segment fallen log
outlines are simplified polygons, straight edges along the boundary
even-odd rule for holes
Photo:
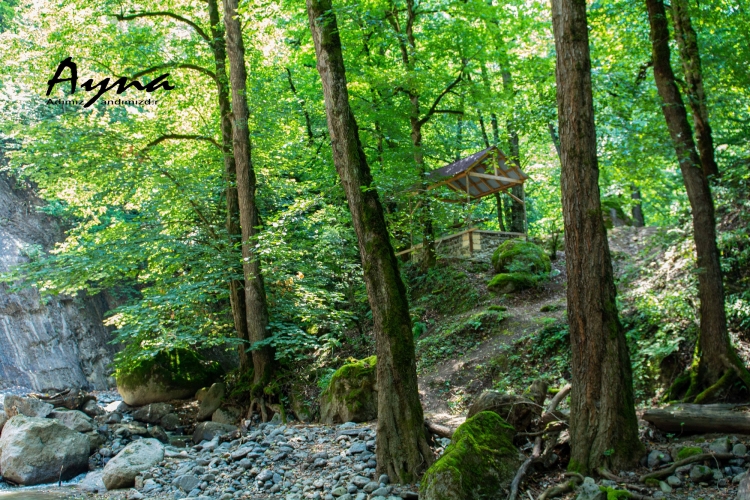
[[[450,427],[439,424],[425,419],[424,424],[427,430],[434,434],[448,439],[452,439],[453,433],[456,431]]]
[[[747,406],[724,404],[701,405],[697,404],[677,404],[659,409],[650,409],[644,413],[643,419],[663,431],[675,433],[733,433],[750,434],[750,413]]]

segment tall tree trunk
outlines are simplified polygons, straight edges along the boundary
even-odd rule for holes
[[[709,121],[708,110],[703,82],[700,56],[697,37],[690,18],[689,5],[687,0],[671,0],[671,9],[675,35],[678,45],[688,91],[688,101],[692,110],[696,141],[703,171],[706,176],[719,175],[718,166],[716,162],[711,127]]]
[[[627,467],[636,463],[644,451],[639,439],[634,404],[631,368],[628,349],[616,306],[616,292],[606,232],[602,217],[598,179],[599,175],[591,80],[586,5],[585,0],[552,0],[552,17],[557,56],[556,75],[558,112],[561,152],[561,187],[565,234],[566,263],[568,278],[567,297],[571,347],[572,384],[570,422],[571,454],[569,469],[584,472],[595,470],[598,466]]]
[[[694,237],[696,246],[700,307],[700,331],[696,355],[698,359],[697,370],[693,372],[690,386],[685,397],[696,402],[704,402],[709,400],[735,376],[735,368],[749,388],[750,377],[729,342],[724,303],[724,293],[718,248],[717,249],[714,207],[709,185],[694,144],[686,110],[670,63],[669,33],[665,9],[662,0],[646,0],[650,25],[654,76],[659,94],[662,100],[662,109],[678,160],[692,211]]]
[[[414,348],[406,291],[400,275],[397,261],[390,240],[381,204],[375,189],[361,189],[372,185],[372,177],[359,138],[357,125],[349,104],[344,64],[337,22],[330,0],[307,0],[307,10],[317,57],[317,67],[321,77],[328,124],[332,146],[334,163],[345,191],[358,241],[368,296],[372,312],[376,340],[378,396],[377,453],[377,474],[386,473],[392,481],[411,482],[433,462],[433,455],[427,443],[423,422],[423,413],[418,394]]]
[[[520,148],[518,131],[516,126],[515,111],[513,100],[514,91],[512,77],[511,73],[507,70],[503,70],[502,74],[504,90],[507,95],[511,96],[511,115],[507,121],[507,126],[509,138],[509,150],[511,163],[520,169],[521,168],[520,157]],[[511,209],[510,232],[525,233],[525,205],[515,200],[510,203]],[[522,184],[511,187],[511,193],[521,200],[525,200],[524,188]]]
[[[211,47],[214,59],[217,79],[217,93],[221,119],[222,147],[224,158],[224,172],[226,187],[226,224],[231,250],[241,243],[241,231],[239,219],[239,208],[236,181],[236,168],[235,161],[232,151],[232,138],[231,109],[229,98],[229,84],[226,71],[226,49],[223,28],[221,24],[217,0],[207,0],[212,38]],[[244,341],[249,341],[247,325],[244,284],[242,280],[233,279],[229,281],[230,293],[230,301],[235,329],[238,338]],[[243,342],[238,347],[241,374],[248,373],[251,367],[246,350],[247,345]]]
[[[435,239],[434,228],[430,209],[431,199],[427,192],[428,184],[426,174],[426,170],[422,148],[422,124],[419,119],[420,108],[419,107],[419,97],[413,94],[410,98],[412,109],[410,118],[413,153],[420,184],[421,190],[419,198],[421,205],[419,212],[419,220],[422,227],[423,241],[422,239],[423,250],[420,262],[421,267],[426,270],[435,266],[436,262]]]
[[[500,193],[496,192],[493,195],[495,200],[496,206],[497,218],[499,225],[500,231],[506,231],[503,215],[503,206],[502,199]],[[490,144],[483,117],[480,112],[479,117],[480,126],[483,138],[486,148],[490,148]]]
[[[223,0],[224,8],[224,20],[227,38],[227,51],[229,56],[233,119],[233,149],[236,167],[237,188],[242,241],[243,268],[245,280],[245,298],[249,339],[253,343],[266,339],[269,318],[263,279],[259,258],[252,249],[253,240],[257,233],[258,219],[258,212],[255,199],[256,179],[251,159],[251,148],[248,123],[249,114],[246,93],[246,84],[245,53],[240,24],[236,12],[238,0]],[[274,354],[270,346],[252,350],[255,385],[264,385],[269,380],[274,368]]]
[[[642,209],[642,203],[641,190],[634,185],[631,185],[631,199],[634,200],[634,203],[631,211],[634,224],[635,227],[645,227],[645,222],[644,217]]]

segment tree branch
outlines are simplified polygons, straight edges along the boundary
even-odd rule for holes
[[[456,79],[447,86],[438,96],[435,100],[432,105],[423,118],[418,121],[418,125],[420,126],[427,122],[436,112],[438,106],[440,102],[453,88],[459,84],[462,79],[463,75],[463,71],[464,67],[462,67],[460,72]]]
[[[166,64],[158,65],[138,72],[129,77],[133,80],[150,73],[156,72],[165,69],[173,68],[178,69],[192,69],[208,76],[218,83],[218,79],[216,74],[210,70],[197,65],[186,63],[168,63]]]
[[[191,26],[205,41],[211,44],[211,39],[205,31],[196,23],[182,16],[166,11],[147,11],[127,15],[121,14],[111,14],[119,21],[131,20],[143,17],[169,17]]]
[[[167,140],[198,140],[207,141],[211,143],[219,149],[223,151],[222,146],[214,139],[210,137],[197,135],[187,134],[166,134],[157,138],[150,142],[143,148],[142,152],[159,144]]]

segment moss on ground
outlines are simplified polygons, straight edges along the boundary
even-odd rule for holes
[[[602,486],[600,486],[600,491],[607,493],[607,500],[617,500],[633,498],[633,496],[630,492],[623,490],[619,490]]]
[[[698,447],[685,447],[680,449],[677,455],[677,461],[682,460],[690,457],[696,455],[703,453],[702,448]]]
[[[494,276],[489,282],[487,288],[498,293],[509,293],[535,287],[539,281],[539,276],[526,272],[514,272],[510,273],[501,273]]]
[[[466,420],[454,433],[451,444],[447,447],[443,456],[434,463],[423,477],[420,488],[420,496],[428,500],[486,500],[504,497],[500,492],[506,491],[519,465],[518,451],[512,443],[514,428],[493,412],[481,412]]]

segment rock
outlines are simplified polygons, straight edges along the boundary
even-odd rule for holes
[[[713,479],[713,471],[711,468],[701,465],[695,465],[691,467],[689,476],[692,482],[696,483],[710,481]]]
[[[741,443],[739,443],[734,445],[732,449],[732,453],[734,456],[741,457],[745,457],[747,453],[747,446]],[[1,426],[0,424],[0,428],[1,430]]]
[[[8,418],[18,415],[23,415],[29,417],[46,418],[53,410],[53,405],[34,398],[26,398],[15,395],[7,395],[4,400],[5,412]]]
[[[491,411],[496,413],[519,432],[526,431],[530,425],[532,420],[541,414],[541,408],[530,400],[521,396],[506,394],[499,392],[490,390],[482,393],[470,407],[467,418],[469,418],[483,411]]]
[[[684,447],[679,449],[677,453],[677,460],[683,460],[692,456],[697,455],[703,453],[702,448],[698,447]]]
[[[218,363],[205,361],[195,352],[185,349],[168,352],[161,352],[154,357],[141,362],[127,372],[120,372],[117,376],[117,388],[125,403],[132,406],[141,406],[151,403],[168,401],[174,399],[186,399],[194,395],[196,390],[211,383],[220,376],[221,370]]]
[[[647,465],[649,468],[653,468],[657,467],[660,463],[664,462],[665,463],[670,461],[670,456],[666,453],[659,450],[653,450],[648,454],[647,461]]]
[[[132,414],[133,419],[139,421],[154,424],[158,424],[164,416],[173,412],[174,408],[171,404],[161,402],[157,403],[152,403],[137,409]]]
[[[671,486],[667,483],[663,481],[659,481],[659,486],[661,491],[665,493],[670,493],[673,491],[672,490]]]
[[[388,485],[390,483],[390,479],[388,475],[386,474],[381,474],[378,481],[379,481],[379,483]]]
[[[165,444],[169,443],[169,438],[166,432],[159,426],[148,426],[148,433],[151,437],[156,439]]]
[[[672,475],[667,477],[667,482],[671,487],[675,488],[680,487],[682,486],[682,482],[679,477],[675,476],[676,475]]]
[[[210,419],[212,415],[219,407],[225,395],[225,385],[220,382],[211,385],[200,404],[199,410],[196,419],[199,421],[204,421]]]
[[[32,485],[70,479],[88,470],[88,461],[90,446],[89,441],[85,436],[66,427],[55,420],[18,415],[8,420],[4,427],[0,441],[0,469],[5,478],[22,485]]]
[[[328,387],[324,390],[320,397],[321,423],[330,424],[342,422],[364,422],[377,418],[376,363],[376,355],[345,365],[338,369],[332,377]]]
[[[209,441],[219,436],[233,432],[238,429],[235,426],[208,421],[210,422],[202,422],[196,425],[193,435],[193,443],[199,443],[205,440]]]
[[[208,387],[203,387],[199,389],[195,393],[194,397],[197,401],[202,402],[206,395],[208,391]]]
[[[2,431],[3,427],[8,419],[7,415],[6,415],[5,411],[1,410],[0,411],[0,434]]]
[[[56,410],[49,414],[49,418],[53,418],[70,429],[78,432],[85,433],[93,431],[95,428],[91,418],[83,412],[75,410],[68,410],[64,411]]]
[[[607,500],[607,492],[601,491],[599,487],[593,479],[589,477],[585,477],[583,484],[578,488],[578,495],[576,496],[576,500]]]
[[[186,492],[189,492],[196,488],[200,485],[201,481],[196,475],[182,475],[177,477],[172,481],[172,485],[177,487]]]
[[[97,431],[93,430],[84,434],[87,438],[89,442],[89,454],[93,454],[98,449],[106,443],[106,437]]]
[[[750,500],[750,474],[746,474],[744,478],[740,482],[737,491],[736,500]]]
[[[531,242],[516,238],[504,242],[494,252],[491,259],[496,274],[488,284],[488,288],[498,293],[507,293],[535,286],[539,280],[547,276],[551,269],[551,262],[543,249]]]
[[[103,482],[102,478],[103,472],[102,470],[90,471],[83,480],[78,484],[78,488],[83,491],[91,493],[102,493],[106,491],[106,487]]]
[[[107,414],[104,421],[108,424],[114,424],[119,423],[122,421],[123,417],[121,413],[117,412],[113,412]]]
[[[132,487],[135,482],[135,477],[140,473],[156,465],[164,459],[164,449],[161,443],[155,439],[147,438],[134,441],[129,444],[106,464],[103,470],[103,481],[108,490]]]
[[[364,486],[370,482],[369,479],[362,476],[355,476],[351,479],[351,483],[357,487],[358,489],[362,489]]]
[[[104,414],[105,410],[97,405],[96,401],[90,400],[85,403],[81,409],[88,416],[93,418]]]
[[[228,407],[224,408],[219,408],[211,415],[211,421],[225,424],[232,425],[236,424],[239,419],[241,415],[241,409],[234,407]]]
[[[474,498],[499,498],[507,495],[507,489],[520,464],[517,450],[511,442],[516,431],[495,412],[481,412],[466,420],[454,433],[451,444],[447,447],[443,455],[430,467],[423,477],[420,488],[420,497],[424,500],[460,500]]]
[[[160,421],[160,425],[166,430],[171,431],[176,429],[181,423],[180,419],[178,415],[174,413],[169,413],[163,417]]]
[[[711,452],[720,453],[729,453],[731,449],[730,442],[727,437],[723,437],[716,440],[710,444],[709,449]]]

